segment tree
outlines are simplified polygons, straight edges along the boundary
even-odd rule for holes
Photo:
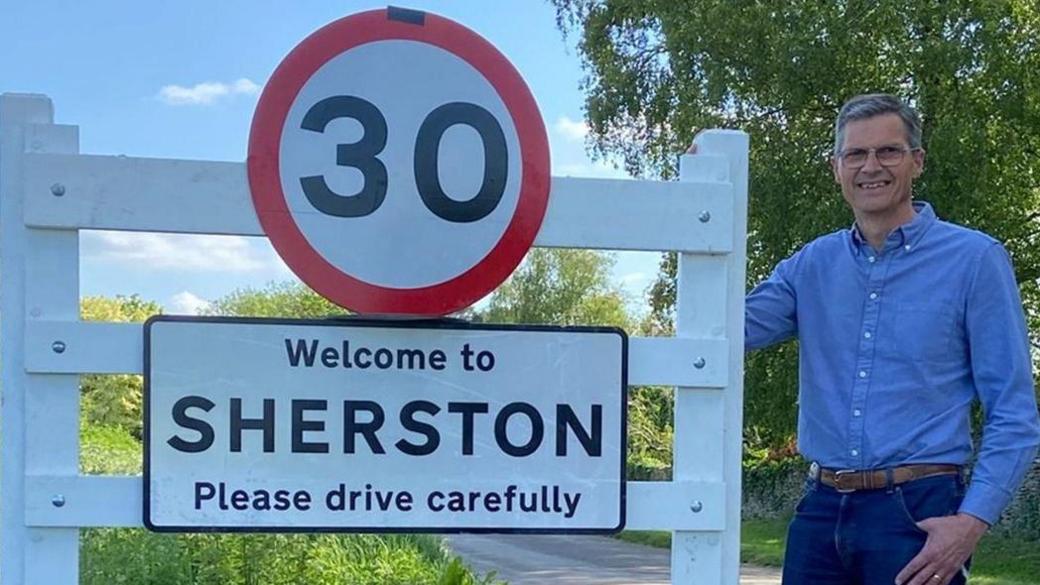
[[[519,269],[492,295],[488,308],[476,315],[482,320],[499,323],[525,323],[567,325],[611,325],[631,330],[635,324],[626,312],[624,294],[609,282],[613,258],[603,253],[587,250],[535,248],[531,251]],[[628,405],[628,468],[630,477],[662,479],[671,464],[672,425],[672,403],[669,389],[655,387],[630,387]]]
[[[568,325],[610,325],[625,327],[629,325],[629,318],[625,310],[625,298],[622,292],[610,284],[610,269],[614,260],[605,254],[588,250],[535,248],[527,256],[524,262],[510,278],[492,294],[487,310],[479,314],[482,319],[490,322]]]
[[[250,288],[237,290],[213,302],[206,314],[221,316],[299,318],[313,318],[318,319],[334,316],[342,316],[348,314],[346,310],[321,296],[301,283],[293,282],[269,283],[265,288],[256,289]]]
[[[598,156],[619,158],[631,174],[673,178],[676,159],[700,128],[737,127],[751,134],[748,285],[761,281],[777,262],[816,236],[851,225],[852,219],[826,166],[833,146],[832,126],[841,102],[857,93],[888,92],[905,97],[923,114],[926,172],[916,186],[916,197],[931,202],[940,217],[988,232],[1004,242],[1013,257],[1032,332],[1040,332],[1040,132],[1040,6],[1032,0],[941,1],[933,0],[794,0],[779,3],[762,0],[553,0],[561,29],[580,33],[579,48],[587,75],[583,83],[592,151]],[[794,432],[796,386],[796,347],[789,345],[748,356],[745,416],[753,435],[781,447]],[[661,329],[670,327],[674,302],[675,260],[666,256],[652,299],[652,321]]]
[[[320,318],[346,314],[345,310],[333,304],[300,283],[287,282],[269,285],[262,289],[241,289],[215,301],[208,312],[213,315],[307,318]],[[84,427],[117,427],[137,438],[142,438],[142,377],[137,375],[85,375],[81,383],[81,418]],[[88,320],[114,322],[142,322],[151,316],[161,313],[161,305],[133,295],[110,298],[97,296],[83,298],[81,302],[81,319]]]
[[[137,438],[141,438],[142,422],[142,378],[138,375],[92,375],[81,376],[81,424],[85,427],[117,427]],[[152,315],[160,314],[162,308],[158,303],[143,300],[138,295],[114,297],[90,296],[82,298],[80,304],[80,312],[82,320],[113,322],[142,322]]]
[[[101,296],[89,296],[81,298],[80,307],[81,319],[89,321],[118,322],[126,323],[131,322],[142,322],[152,316],[162,313],[162,308],[157,302],[144,300],[137,294],[129,296],[119,295],[113,298]]]

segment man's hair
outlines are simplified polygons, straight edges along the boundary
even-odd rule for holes
[[[849,121],[866,119],[885,114],[897,114],[903,122],[909,147],[915,149],[922,147],[922,127],[920,118],[916,111],[899,98],[889,94],[866,94],[853,97],[844,103],[838,115],[835,126],[834,156],[839,155],[843,144],[845,127]]]

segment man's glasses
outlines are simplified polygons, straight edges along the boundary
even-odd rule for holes
[[[879,148],[861,149],[850,149],[840,153],[839,157],[843,166],[852,169],[856,169],[865,166],[871,153],[874,153],[877,160],[881,166],[890,167],[899,165],[903,160],[906,153],[920,150],[920,148],[906,148],[891,146],[884,146]]]

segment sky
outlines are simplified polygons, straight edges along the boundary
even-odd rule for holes
[[[41,0],[5,3],[0,14],[0,92],[42,93],[53,99],[56,123],[79,125],[81,153],[199,160],[244,161],[250,124],[260,91],[284,56],[312,32],[341,17],[387,4],[363,1],[182,0],[175,2]],[[193,313],[232,291],[296,279],[265,238],[85,231],[81,233],[81,295],[136,295],[162,304],[166,313]],[[573,34],[566,39],[556,26],[554,9],[541,0],[414,0],[401,6],[431,12],[459,22],[487,39],[514,64],[535,96],[548,133],[553,176],[624,178],[624,174],[608,163],[592,161],[586,153],[580,80],[583,76]],[[611,278],[628,293],[633,312],[645,311],[644,291],[657,273],[657,253],[618,252]]]

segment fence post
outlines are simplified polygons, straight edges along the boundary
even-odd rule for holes
[[[23,222],[25,197],[74,197],[56,182],[47,193],[25,193],[22,160],[24,153],[78,153],[78,127],[53,124],[53,103],[43,95],[5,94],[0,97],[0,265],[4,271],[0,284],[0,326],[3,406],[0,415],[2,454],[2,501],[0,570],[5,583],[75,584],[78,580],[78,528],[30,528],[25,524],[26,477],[55,474],[76,476],[78,469],[78,374],[28,374],[25,367],[26,321],[45,319],[77,320],[79,311],[78,234],[75,230],[28,229]],[[59,508],[75,494],[50,494],[53,506]],[[61,339],[49,341],[56,354],[66,350]]]
[[[736,585],[739,581],[743,386],[743,339],[747,210],[748,136],[738,131],[710,130],[697,136],[698,154],[682,156],[680,163],[680,181],[729,181],[734,199],[732,223],[733,246],[727,254],[679,254],[676,296],[676,336],[707,339],[726,339],[728,346],[728,384],[723,390],[688,387],[676,387],[675,403],[673,481],[723,481],[726,495],[725,528],[722,532],[674,532],[672,540],[672,583],[688,585],[693,583]],[[704,223],[720,220],[703,211],[689,221]],[[701,356],[690,356],[695,366],[704,367]],[[694,511],[706,504],[695,501],[689,504]],[[713,164],[723,156],[729,165]]]

